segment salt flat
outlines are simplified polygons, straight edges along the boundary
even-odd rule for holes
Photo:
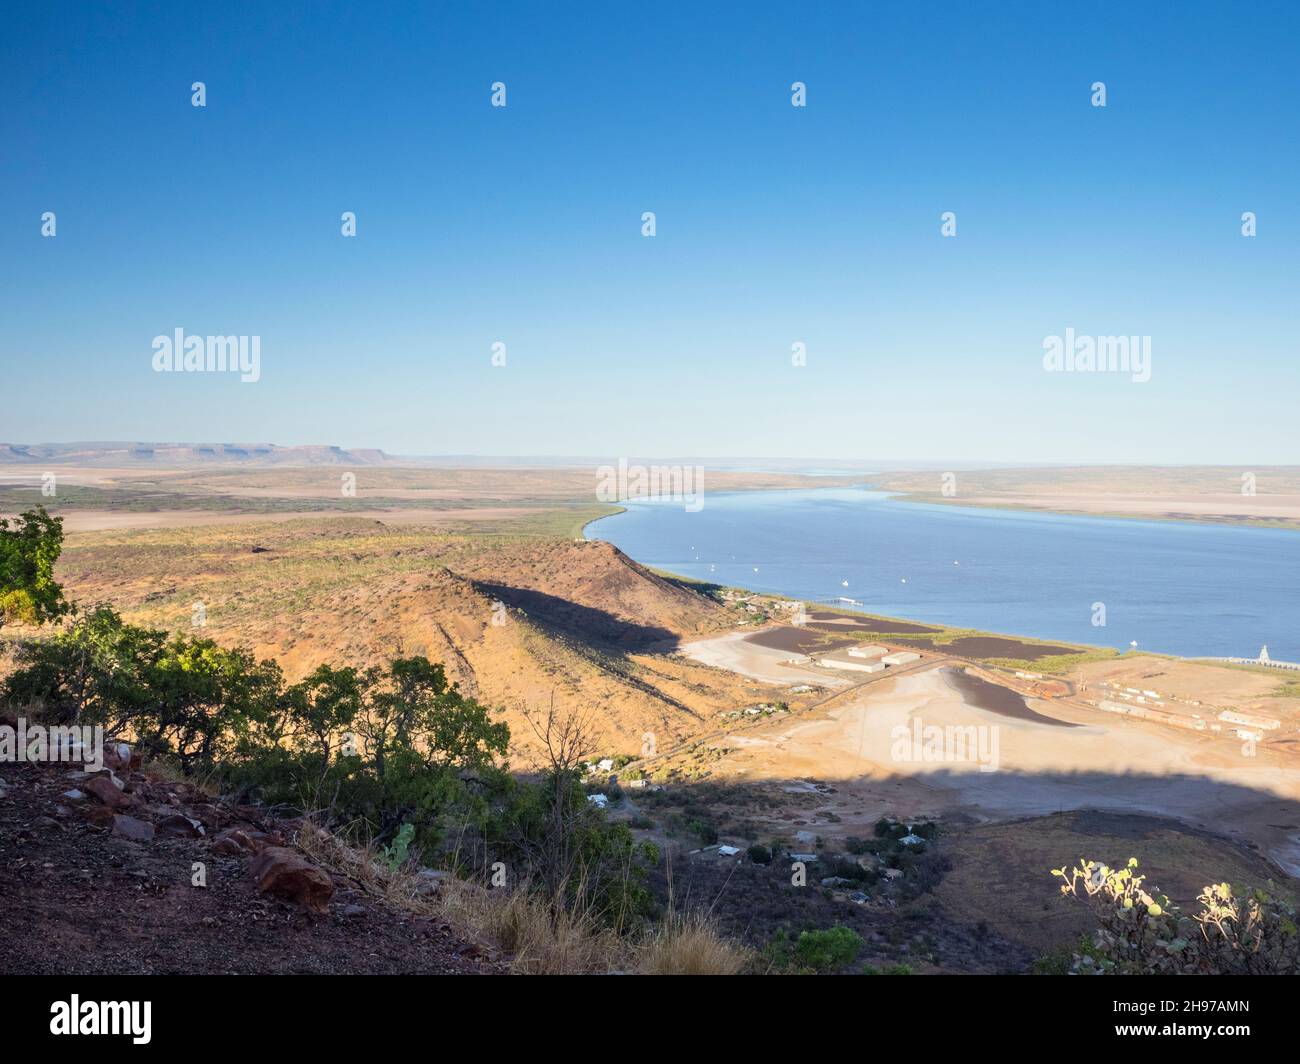
[[[773,683],[784,684],[814,683],[824,687],[845,687],[852,681],[831,671],[811,665],[791,664],[792,656],[788,651],[763,646],[749,641],[750,631],[738,631],[716,637],[684,643],[678,648],[681,654],[701,663],[726,669],[748,677]]]

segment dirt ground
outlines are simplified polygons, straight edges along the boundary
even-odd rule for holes
[[[1077,669],[1077,675],[1094,695],[1100,690],[1101,680],[1140,690],[1155,690],[1168,700],[1175,699],[1185,707],[1199,701],[1203,715],[1218,709],[1232,709],[1278,718],[1292,727],[1300,724],[1300,699],[1277,696],[1276,691],[1289,680],[1300,682],[1300,674],[1278,670],[1243,668],[1146,656],[1126,656],[1122,658],[1088,663]]]
[[[1189,828],[1175,821],[1145,815],[1089,810],[975,826],[945,837],[943,845],[951,865],[934,893],[946,910],[959,920],[979,922],[1038,954],[1070,942],[1096,925],[1086,905],[1059,895],[1059,881],[1049,874],[1051,868],[1072,867],[1084,859],[1100,860],[1122,868],[1130,857],[1139,857],[1138,873],[1147,876],[1146,888],[1165,894],[1185,911],[1196,911],[1196,896],[1207,883],[1227,881],[1239,887],[1278,882],[1276,870],[1252,851],[1212,833]]]
[[[448,925],[395,910],[341,882],[324,916],[255,891],[246,858],[215,856],[206,839],[155,839],[147,843],[132,842],[90,824],[59,802],[58,795],[69,787],[56,767],[0,763],[0,899],[0,972],[7,974],[241,974],[348,973],[371,974],[471,974],[498,970],[475,948],[455,939]],[[195,861],[206,865],[207,887],[191,886]]]

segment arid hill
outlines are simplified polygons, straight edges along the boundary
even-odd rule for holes
[[[647,571],[610,544],[523,537],[456,535],[345,518],[267,524],[73,535],[57,570],[72,598],[83,603],[110,602],[130,620],[184,633],[194,631],[278,660],[291,680],[324,663],[374,665],[398,653],[421,653],[444,663],[465,692],[505,711],[519,750],[528,749],[531,732],[522,714],[550,702],[589,711],[603,751],[638,753],[648,732],[661,748],[708,729],[720,714],[761,696],[765,689],[742,677],[673,655],[679,639],[729,628],[735,616],[710,599]]]

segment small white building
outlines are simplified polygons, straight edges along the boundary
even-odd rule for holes
[[[889,653],[888,648],[880,645],[858,645],[847,648],[847,655],[856,658],[870,658],[868,659],[880,658]]]
[[[880,660],[886,665],[900,665],[920,660],[921,656],[919,653],[908,651],[900,651],[884,655]]]
[[[1220,720],[1230,723],[1244,725],[1251,728],[1265,730],[1277,730],[1282,726],[1279,719],[1260,716],[1236,711],[1224,710],[1217,715]]]
[[[826,668],[873,673],[883,672],[886,666],[879,661],[866,659],[853,658],[836,654],[823,656],[817,662],[819,666]]]

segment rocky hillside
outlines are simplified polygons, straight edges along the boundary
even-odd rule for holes
[[[146,770],[125,749],[107,751],[104,769],[92,774],[67,764],[0,763],[0,942],[0,974],[495,973],[504,969],[485,946],[460,939],[446,922],[392,904],[355,881],[322,869],[294,844],[303,824]]]

